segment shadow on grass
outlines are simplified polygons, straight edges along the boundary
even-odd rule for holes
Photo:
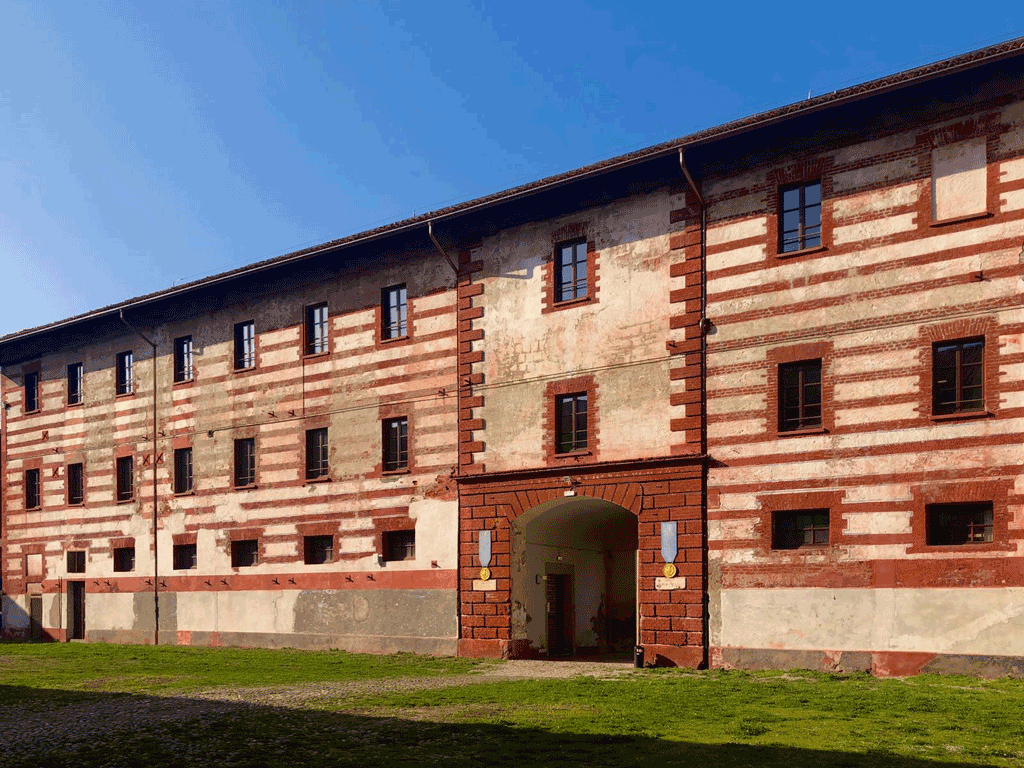
[[[74,768],[106,766],[186,768],[230,766],[249,768],[398,765],[491,766],[662,766],[891,766],[895,768],[935,767],[936,761],[910,758],[883,751],[862,753],[804,749],[753,743],[704,744],[634,735],[586,734],[507,725],[433,722],[192,698],[50,690],[0,685],[0,767],[5,768]],[[996,765],[979,761],[940,763],[944,765]]]

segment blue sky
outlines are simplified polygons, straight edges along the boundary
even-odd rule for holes
[[[1015,3],[931,2],[927,15],[893,3],[823,4],[622,3],[494,2],[225,2],[188,3],[68,2],[0,2],[0,248],[6,288],[0,295],[0,335],[30,327],[533,180],[676,137],[735,118],[1024,34],[1024,16]]]

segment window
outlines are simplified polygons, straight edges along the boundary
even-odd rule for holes
[[[775,512],[772,517],[772,549],[796,549],[807,547],[828,545],[829,541],[829,510],[810,510],[791,512]]]
[[[177,544],[173,546],[173,570],[189,570],[197,568],[197,546],[194,542],[189,544]]]
[[[129,547],[118,547],[113,549],[113,557],[114,561],[113,568],[114,572],[130,572],[135,570],[135,546]]]
[[[234,366],[235,370],[254,368],[256,363],[255,350],[255,338],[254,321],[251,320],[235,324],[234,329]]]
[[[816,181],[808,184],[787,187],[780,189],[780,203],[779,252],[786,253],[822,246],[821,229],[821,181]]]
[[[406,416],[400,418],[386,419],[383,423],[383,471],[396,471],[408,468],[408,420]]]
[[[386,531],[382,533],[383,557],[385,562],[415,560],[415,530],[398,530],[396,531]]]
[[[946,414],[984,410],[984,337],[948,342],[940,342],[933,345],[933,414]]]
[[[67,502],[70,506],[84,503],[84,467],[82,463],[73,463],[67,465],[66,473],[67,491]]]
[[[332,562],[333,558],[333,535],[315,535],[304,537],[304,560],[305,564],[326,564]]]
[[[231,542],[231,547],[232,567],[236,568],[245,567],[251,567],[257,565],[259,561],[259,544],[257,539],[249,539],[245,540],[236,540]]]
[[[77,551],[67,551],[67,573],[86,573],[86,564],[85,551],[79,550]]]
[[[556,397],[556,453],[567,453],[586,449],[588,445],[587,393],[575,393]]]
[[[818,428],[822,427],[822,416],[821,359],[782,364],[779,368],[780,405],[779,412],[779,431],[785,431]]]
[[[174,345],[174,382],[183,382],[193,380],[193,345],[191,336],[185,336],[175,339]]]
[[[313,479],[325,478],[329,476],[328,457],[328,429],[324,427],[306,431],[306,479]]]
[[[325,353],[329,351],[328,326],[328,308],[326,303],[320,303],[306,308],[305,328],[306,354],[314,354]]]
[[[234,487],[243,487],[255,485],[255,438],[243,438],[234,441]]]
[[[25,472],[24,478],[25,486],[25,509],[38,509],[41,505],[40,469],[30,469]]]
[[[382,289],[382,316],[381,338],[386,339],[402,338],[408,335],[407,320],[407,291],[405,284]]]
[[[37,411],[40,407],[39,398],[40,372],[30,372],[25,374],[24,383],[24,407],[26,413]]]
[[[588,297],[588,273],[587,244],[585,240],[561,245],[557,249],[555,264],[555,302],[559,302]]]
[[[116,501],[128,501],[133,499],[133,460],[131,456],[117,457],[116,464]]]
[[[133,351],[127,351],[116,354],[116,395],[124,395],[132,393],[133,389]]]
[[[958,503],[930,504],[926,506],[926,543],[931,546],[944,545],[961,545],[993,542],[993,506],[991,502],[981,503]]]
[[[173,485],[174,493],[179,494],[190,493],[193,489],[193,471],[192,448],[187,447],[174,450],[174,476]]]
[[[76,405],[83,403],[84,389],[84,364],[79,362],[68,365],[67,370],[67,401],[68,405]]]

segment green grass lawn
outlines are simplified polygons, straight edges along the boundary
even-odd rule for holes
[[[55,766],[245,766],[249,768],[344,765],[561,766],[843,766],[1024,765],[1024,681],[931,676],[897,680],[805,673],[690,672],[658,669],[611,679],[523,680],[315,701],[300,710],[245,705],[182,722],[140,721],[142,725],[36,749],[0,750],[1,767]],[[196,649],[87,645],[0,645],[0,746],[5,728],[19,728],[18,713],[44,712],[48,723],[116,700],[137,713],[162,700],[148,695],[174,688],[257,685],[326,680],[360,680],[459,673],[488,668],[488,664],[463,660],[230,649]]]

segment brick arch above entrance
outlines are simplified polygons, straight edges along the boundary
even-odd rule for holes
[[[622,507],[639,517],[643,507],[643,485],[635,483],[608,483],[591,485],[581,484],[573,487],[575,498],[584,497],[607,501]],[[549,487],[514,492],[510,500],[508,516],[511,522],[525,512],[543,503],[557,499],[565,498],[565,488]]]

